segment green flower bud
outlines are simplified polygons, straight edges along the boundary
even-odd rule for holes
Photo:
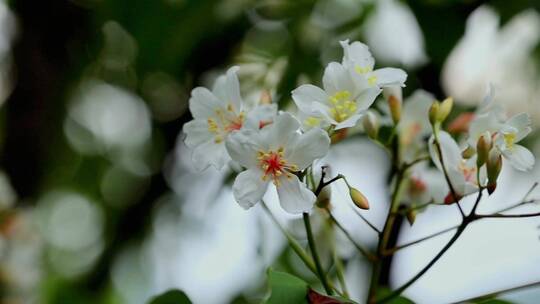
[[[438,112],[437,119],[440,123],[444,122],[450,113],[453,107],[453,98],[451,97],[449,97],[440,103],[440,107]]]
[[[492,143],[490,134],[487,131],[486,133],[480,136],[477,142],[477,167],[480,168],[487,160],[489,156],[489,153],[492,147]]]
[[[475,155],[476,153],[476,151],[472,146],[468,145],[466,149],[463,151],[462,152],[462,156],[464,159],[468,159]]]
[[[357,207],[361,209],[367,210],[370,208],[369,203],[366,197],[358,190],[354,188],[349,186],[349,193],[352,200]]]
[[[438,121],[438,120],[440,105],[438,101],[434,101],[431,106],[429,112],[429,120],[432,125],[435,125]]]

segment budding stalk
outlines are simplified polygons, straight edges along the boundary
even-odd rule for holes
[[[477,142],[477,167],[480,168],[487,160],[489,156],[489,153],[492,147],[492,144],[491,137],[488,131],[486,133],[480,136]]]
[[[443,102],[434,101],[429,111],[429,120],[431,124],[435,126],[444,122],[450,113],[453,107],[453,98],[449,97],[442,101]]]
[[[364,129],[367,135],[372,139],[377,139],[378,135],[379,127],[379,123],[377,117],[373,112],[369,111],[368,111],[365,116],[362,122],[363,124]]]
[[[487,170],[488,180],[487,189],[490,196],[494,192],[497,186],[497,180],[502,168],[502,157],[499,151],[493,148],[489,153],[486,164]]]
[[[391,95],[388,99],[388,103],[391,115],[393,121],[396,126],[399,122],[401,117],[402,106],[402,103],[400,99],[398,99],[395,95]]]

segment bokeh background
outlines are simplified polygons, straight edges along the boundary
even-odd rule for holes
[[[268,92],[284,109],[291,104],[290,91],[304,82],[319,83],[324,65],[341,57],[339,39],[361,40],[369,45],[379,65],[405,68],[409,75],[404,96],[422,88],[441,98],[451,94],[461,110],[470,109],[480,101],[489,82],[496,87],[496,101],[510,113],[529,112],[536,126],[540,126],[540,2],[533,0],[499,1],[451,0],[261,0],[94,0],[0,1],[0,303],[144,303],[151,297],[170,288],[182,288],[195,303],[259,303],[265,294],[265,270],[270,266],[289,271],[308,280],[316,281],[287,246],[279,231],[259,207],[244,212],[232,199],[230,174],[211,169],[198,174],[190,163],[190,153],[182,143],[181,125],[191,118],[186,106],[192,87],[208,85],[230,65],[239,65],[244,99],[255,101]],[[446,303],[540,280],[540,219],[519,220],[489,221],[475,224],[435,267],[404,294],[418,303]],[[386,177],[389,163],[383,152],[360,136],[336,145],[328,158],[334,173],[342,173],[370,199],[373,209],[363,214],[381,228],[387,208],[388,196]],[[518,200],[540,176],[540,166],[527,175],[505,167],[498,192],[482,204],[482,211],[496,210]],[[399,253],[394,260],[390,282],[398,286],[424,265],[451,235],[445,235]],[[434,206],[418,216],[413,227],[404,222],[399,241],[412,240],[459,222],[455,209]],[[376,246],[375,236],[352,210],[344,184],[332,188],[336,217],[365,245]],[[339,235],[339,254],[346,263],[346,274],[353,297],[361,301],[365,296],[370,268]],[[297,217],[286,215],[278,208],[274,191],[265,196],[277,217],[300,241],[306,242]],[[539,303],[540,290],[533,288],[503,296],[517,303]],[[540,157],[540,141],[536,130],[526,144]],[[521,211],[539,209],[537,204]]]

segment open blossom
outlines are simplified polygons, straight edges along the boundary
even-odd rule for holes
[[[501,120],[500,108],[490,106],[493,99],[493,90],[491,87],[481,107],[486,109],[483,113],[477,114],[470,126],[469,131],[469,138],[468,140],[470,145],[475,145],[482,134],[490,134],[495,148],[498,149],[505,159],[509,160],[511,165],[518,170],[524,171],[532,169],[535,161],[534,156],[526,147],[516,144],[531,132],[531,122],[529,114],[525,113],[518,114],[505,121]]]
[[[315,195],[299,179],[296,173],[311,165],[314,160],[322,157],[327,154],[330,143],[328,135],[322,129],[314,128],[303,134],[299,132],[300,124],[298,120],[288,113],[284,113],[277,116],[273,123],[258,130],[247,129],[230,135],[226,143],[227,149],[232,159],[247,169],[237,176],[233,185],[233,193],[235,198],[242,207],[247,209],[258,203],[265,193],[270,182],[276,186],[281,206],[286,211],[292,213],[308,212],[316,201]]]
[[[186,135],[185,144],[194,151],[192,156],[194,165],[198,170],[203,170],[212,165],[218,169],[222,169],[230,159],[225,147],[225,141],[230,134],[236,131],[246,129],[257,129],[271,122],[277,110],[275,105],[264,105],[258,106],[248,111],[240,94],[240,89],[237,74],[238,67],[232,67],[223,75],[218,77],[211,91],[203,87],[198,87],[192,90],[189,102],[189,107],[194,119],[184,125],[183,131]]]
[[[367,45],[357,41],[349,44],[349,40],[339,42],[343,48],[344,54],[342,64],[353,71],[353,74],[359,76],[365,80],[369,86],[375,86],[381,88],[391,86],[405,86],[407,75],[403,70],[395,68],[383,68],[374,70],[375,61]]]
[[[439,140],[443,162],[451,184],[458,197],[455,199],[477,192],[479,188],[477,177],[476,157],[472,157],[468,159],[464,159],[457,143],[447,132],[441,131],[439,133]],[[435,138],[433,135],[429,141],[429,151],[432,159],[437,168],[442,172],[444,172],[435,143]],[[448,194],[445,201],[447,203],[452,203],[454,200],[450,189],[448,189]],[[484,182],[486,173],[482,170],[480,176],[480,181]]]
[[[303,116],[306,117],[302,122],[308,127],[321,127],[325,125],[334,125],[336,130],[354,126],[370,106],[381,91],[378,87],[371,88],[355,79],[351,72],[344,66],[336,62],[332,62],[326,67],[323,77],[323,89],[310,84],[303,85],[292,91],[292,97]]]

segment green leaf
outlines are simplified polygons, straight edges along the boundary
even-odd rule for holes
[[[397,297],[392,298],[392,300],[385,303],[392,304],[413,304],[415,303],[411,300],[405,297],[401,296],[397,296]],[[380,288],[378,291],[378,300],[383,299],[387,296],[391,294],[392,290],[388,288]]]
[[[162,294],[157,296],[150,300],[149,304],[190,304],[192,303],[185,293],[182,291],[175,289],[171,289],[173,290],[169,290]]]
[[[270,304],[294,304],[307,303],[308,284],[304,281],[294,276],[287,273],[275,271],[268,269],[268,279],[271,292],[270,296],[265,303]]]

